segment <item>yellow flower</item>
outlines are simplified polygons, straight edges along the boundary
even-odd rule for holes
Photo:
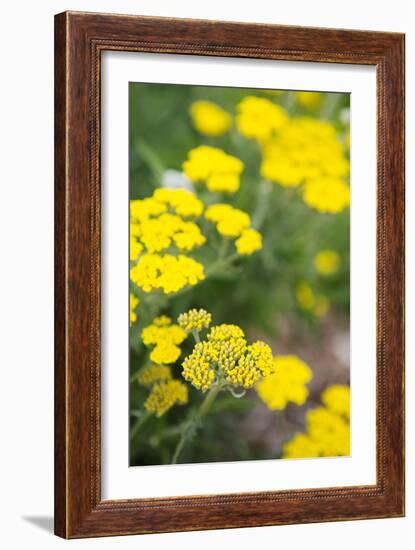
[[[339,268],[340,262],[340,257],[338,253],[332,250],[322,250],[318,252],[314,258],[314,264],[315,268],[320,274],[325,275],[331,275],[337,272]]]
[[[316,301],[314,293],[312,289],[309,284],[302,280],[297,286],[296,295],[298,304],[302,309],[306,311],[310,311],[314,308]]]
[[[151,365],[141,369],[138,374],[137,379],[139,383],[144,386],[148,386],[160,381],[164,380],[168,380],[172,379],[172,375],[171,368],[167,366],[155,365]]]
[[[153,349],[150,354],[150,359],[158,365],[165,364],[171,364],[175,362],[179,358],[181,351],[179,347],[171,343],[166,341],[157,344]]]
[[[143,246],[135,237],[130,235],[130,261],[135,261],[143,250]]]
[[[320,407],[308,411],[306,416],[307,424],[307,430],[309,435],[314,441],[318,443],[320,450],[319,456],[346,456],[350,454],[350,432],[349,423],[344,419],[330,410],[324,407]]]
[[[303,195],[304,203],[322,213],[338,213],[350,206],[350,190],[348,185],[341,179],[329,177],[323,177],[321,178],[307,180],[304,188]]]
[[[130,270],[130,279],[145,292],[150,292],[156,289],[160,289],[167,294],[174,293],[188,285],[194,285],[205,278],[203,265],[191,258],[181,255],[175,256],[168,254],[162,255],[146,253],[142,255],[139,259],[138,263]]]
[[[197,198],[195,194],[187,190],[182,189],[157,188],[154,192],[153,197],[166,208],[169,206],[177,214],[183,217],[197,217],[201,215],[203,211],[203,203]]]
[[[295,92],[295,96],[298,103],[302,106],[312,109],[314,109],[320,106],[322,99],[322,94],[319,92],[315,92],[306,91],[302,92]]]
[[[325,390],[322,394],[322,401],[325,406],[330,410],[335,413],[347,419],[350,419],[350,387],[345,385],[336,384],[328,387]]]
[[[139,299],[131,293],[130,294],[129,304],[130,308],[130,328],[135,321],[136,321],[137,317],[135,310],[139,302]]]
[[[157,327],[161,327],[169,325],[171,325],[172,321],[171,318],[165,315],[161,315],[153,319],[153,324],[157,326]]]
[[[309,366],[297,357],[292,354],[287,356],[278,356],[274,358],[274,372],[258,383],[256,387],[259,396],[271,410],[281,410],[285,408],[289,402],[299,405],[303,405],[308,397],[308,389],[306,386],[310,381],[312,377],[312,372]]]
[[[151,197],[140,200],[130,200],[130,217],[132,223],[138,223],[148,219],[153,216],[158,216],[167,211],[167,206]]]
[[[212,320],[212,315],[203,309],[192,309],[178,316],[178,323],[181,328],[187,332],[191,332],[193,330],[200,331],[204,328],[208,328]]]
[[[240,237],[234,242],[236,247],[238,255],[251,255],[256,251],[262,248],[262,235],[257,231],[253,229],[245,229],[242,233]]]
[[[175,324],[166,324],[162,325],[158,324],[160,318],[155,318],[153,323],[142,329],[141,338],[145,346],[153,345],[157,345],[165,343],[169,343],[177,345],[182,343],[186,339],[187,335],[186,330]]]
[[[216,104],[210,101],[199,100],[191,104],[190,111],[192,121],[194,126],[199,133],[210,136],[218,136],[222,135],[228,131],[231,125],[231,116],[226,111]]]
[[[236,192],[239,188],[240,183],[239,178],[243,170],[244,166],[241,160],[226,153],[222,150],[218,148],[203,145],[191,150],[188,154],[188,158],[183,164],[183,170],[186,176],[192,181],[196,182],[201,181],[205,182],[208,189],[214,192],[225,192],[232,193]]]
[[[195,223],[191,222],[183,222],[181,225],[180,230],[173,235],[173,240],[179,250],[184,250],[189,251],[204,244],[206,240],[205,236],[201,232],[199,228]]]
[[[308,435],[301,433],[297,433],[290,441],[284,444],[283,449],[283,458],[314,458],[320,456],[320,449],[318,443],[312,440]]]
[[[208,207],[205,212],[205,217],[206,219],[215,223],[218,232],[225,237],[237,237],[241,235],[243,231],[249,227],[251,221],[248,214],[227,204],[215,204]]]
[[[182,365],[183,369],[182,373],[184,378],[192,384],[196,388],[204,392],[212,385],[216,377],[216,372],[214,368],[214,363],[217,359],[217,351],[215,346],[209,342],[204,341],[196,344],[191,354],[185,358]]]
[[[183,375],[195,388],[205,391],[215,383],[231,388],[239,386],[246,389],[250,388],[263,377],[269,375],[273,368],[273,361],[271,348],[263,342],[259,341],[251,345],[247,344],[244,333],[241,328],[235,325],[222,324],[211,328],[206,340],[196,344],[192,352],[183,362]]]
[[[334,385],[327,388],[322,395],[322,401],[326,406],[320,407],[310,410],[306,413],[306,424],[307,432],[303,434],[296,434],[292,440],[284,445],[283,452],[283,457],[288,458],[346,456],[350,455],[350,387],[339,385]]]
[[[145,409],[159,417],[163,416],[174,404],[186,404],[188,401],[188,389],[185,384],[178,380],[169,380],[167,381],[162,381],[157,383],[153,386],[150,394],[144,404]]]
[[[263,157],[261,167],[261,176],[284,187],[296,186],[309,180],[325,177],[332,178],[343,178],[347,176],[349,171],[349,163],[345,155],[344,147],[337,135],[334,126],[327,122],[321,121],[308,117],[297,117],[289,120],[274,137],[264,142],[262,146]]]
[[[286,123],[288,119],[288,113],[280,106],[267,99],[253,96],[246,96],[238,105],[238,114],[236,118],[236,124],[241,134],[248,138],[252,138],[261,141],[268,139]]]

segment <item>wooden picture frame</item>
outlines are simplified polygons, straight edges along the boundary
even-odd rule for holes
[[[257,526],[403,516],[404,509],[404,34],[357,31],[84,13],[64,12],[55,17],[55,534],[70,538]],[[377,480],[375,485],[238,494],[108,501],[101,501],[100,412],[101,408],[100,359],[100,54],[106,50],[167,53],[315,62],[343,63],[376,66],[377,76]]]

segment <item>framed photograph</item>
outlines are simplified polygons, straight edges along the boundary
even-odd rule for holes
[[[66,12],[55,20],[55,533],[70,538],[394,517],[404,513],[404,34]]]

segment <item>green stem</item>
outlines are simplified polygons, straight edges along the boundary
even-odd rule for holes
[[[133,426],[130,431],[130,441],[133,439],[143,425],[151,415],[152,414],[148,411],[144,411],[140,417],[138,418]]]
[[[200,407],[194,416],[190,418],[184,427],[179,441],[174,452],[172,460],[172,464],[177,464],[177,463],[184,448],[189,439],[196,433],[200,420],[208,413],[212,405],[222,388],[223,387],[219,384],[212,387],[207,394]]]

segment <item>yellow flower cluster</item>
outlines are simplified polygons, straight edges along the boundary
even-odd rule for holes
[[[288,120],[288,113],[280,106],[275,104],[268,99],[254,96],[247,96],[237,105],[238,114],[236,118],[236,122],[239,132],[246,137],[258,140],[262,142],[270,138],[273,134],[284,126]]]
[[[262,235],[254,229],[250,228],[243,231],[240,236],[235,242],[236,250],[239,255],[251,255],[256,251],[262,249]]]
[[[179,326],[187,332],[191,332],[193,330],[200,331],[204,328],[208,328],[210,326],[212,319],[212,315],[203,309],[192,309],[178,316],[178,322]]]
[[[242,173],[244,166],[243,162],[237,158],[227,154],[222,150],[218,148],[203,145],[191,150],[188,154],[188,158],[183,164],[183,170],[185,175],[193,182],[205,182],[209,191],[214,192],[221,192],[234,193],[239,189],[240,183],[240,174]]]
[[[350,189],[347,183],[338,177],[327,177],[314,178],[306,181],[303,191],[303,199],[306,204],[320,212],[325,213],[338,213],[350,206]]]
[[[188,401],[188,387],[182,382],[178,380],[168,380],[166,381],[161,381],[154,384],[149,395],[144,404],[145,409],[159,417],[163,416],[174,404],[186,404]]]
[[[334,413],[339,415],[349,420],[350,418],[350,388],[347,386],[339,384],[335,384],[326,388],[322,395],[322,401],[325,406]]]
[[[156,218],[152,218],[141,222],[139,229],[139,238],[146,248],[148,252],[152,253],[167,250],[173,243],[181,251],[189,251],[204,244],[206,239],[202,234],[198,226],[193,222],[189,221],[185,221],[179,216],[175,214],[166,213]]]
[[[335,128],[330,123],[308,117],[294,117],[286,121],[273,136],[261,141],[262,151],[261,175],[266,179],[274,182],[284,187],[293,187],[303,184],[303,200],[308,206],[324,213],[337,213],[348,207],[350,203],[350,188],[346,181],[349,171],[349,162],[346,157],[344,146],[337,136]]]
[[[336,385],[328,388],[322,393],[322,401],[326,406],[313,409],[307,412],[306,419],[307,433],[296,434],[293,439],[284,445],[283,458],[292,458],[342,456],[348,456],[350,452],[350,388],[346,386]]]
[[[296,92],[295,95],[297,102],[302,106],[311,109],[315,109],[319,107],[322,101],[322,94],[319,92],[302,91],[304,92]]]
[[[318,273],[327,276],[331,275],[337,272],[339,268],[340,262],[340,257],[338,253],[332,250],[322,250],[316,254],[314,258],[314,266]]]
[[[156,382],[168,380],[172,379],[172,374],[170,366],[160,365],[150,365],[141,369],[138,374],[137,379],[139,383],[144,386],[149,386]]]
[[[317,178],[325,176],[341,178],[347,176],[349,171],[349,164],[345,156],[343,145],[337,136],[334,126],[327,122],[308,117],[294,117],[287,122],[275,138],[267,141],[263,146],[263,160],[261,171],[263,176],[284,186],[295,186],[311,178]]]
[[[330,306],[330,301],[324,296],[316,295],[308,283],[303,281],[297,285],[296,294],[297,301],[301,309],[305,311],[309,311],[318,317],[322,317],[328,313]]]
[[[190,109],[190,113],[194,127],[199,133],[210,136],[218,136],[222,135],[228,131],[231,125],[232,120],[230,114],[213,102],[202,100],[192,102]]]
[[[150,292],[156,289],[160,289],[167,294],[174,293],[188,285],[195,285],[205,278],[204,269],[202,264],[192,258],[182,255],[174,256],[170,254],[161,255],[148,253],[141,256],[136,265],[131,268],[130,273],[131,280],[145,292]]]
[[[160,289],[166,294],[176,292],[187,285],[194,285],[204,278],[204,272],[203,265],[191,258],[182,254],[176,256],[169,253],[162,255],[157,253],[169,250],[173,245],[180,252],[188,252],[204,244],[206,240],[197,224],[184,218],[201,216],[203,209],[203,203],[192,193],[183,189],[168,189],[160,188],[155,190],[152,197],[140,200],[130,201],[130,261],[136,264],[131,267],[130,276],[131,280],[146,292],[150,292],[156,289]]]
[[[272,350],[268,345],[261,341],[248,345],[244,333],[241,328],[235,325],[222,324],[211,328],[206,340],[196,344],[191,354],[184,359],[183,366],[183,377],[199,390],[205,391],[215,383],[230,387],[238,386],[248,389],[255,385],[258,381],[272,372],[273,368]]]
[[[129,300],[130,314],[130,328],[135,321],[136,321],[137,317],[136,312],[135,310],[139,302],[139,299],[131,293],[130,294]]]
[[[289,402],[299,405],[303,405],[308,397],[308,389],[306,386],[310,381],[312,377],[312,372],[309,366],[297,357],[292,354],[287,356],[278,356],[274,358],[274,372],[259,382],[256,387],[259,396],[271,410],[281,410],[285,408]]]
[[[179,325],[172,324],[171,319],[165,316],[161,316],[153,320],[153,322],[142,330],[141,337],[144,345],[148,346],[155,345],[150,354],[150,359],[157,364],[169,364],[173,363],[179,358],[181,351],[179,346],[188,335]]]
[[[177,214],[183,217],[197,217],[201,215],[203,211],[203,203],[198,199],[194,193],[184,189],[157,188],[154,192],[153,196],[155,200],[169,207]]]
[[[249,215],[241,210],[233,207],[228,204],[221,203],[209,206],[205,212],[205,218],[211,222],[215,223],[217,231],[223,236],[227,238],[237,238],[235,245],[238,255],[250,255],[262,248],[262,235],[257,231],[250,227],[251,220]]]

